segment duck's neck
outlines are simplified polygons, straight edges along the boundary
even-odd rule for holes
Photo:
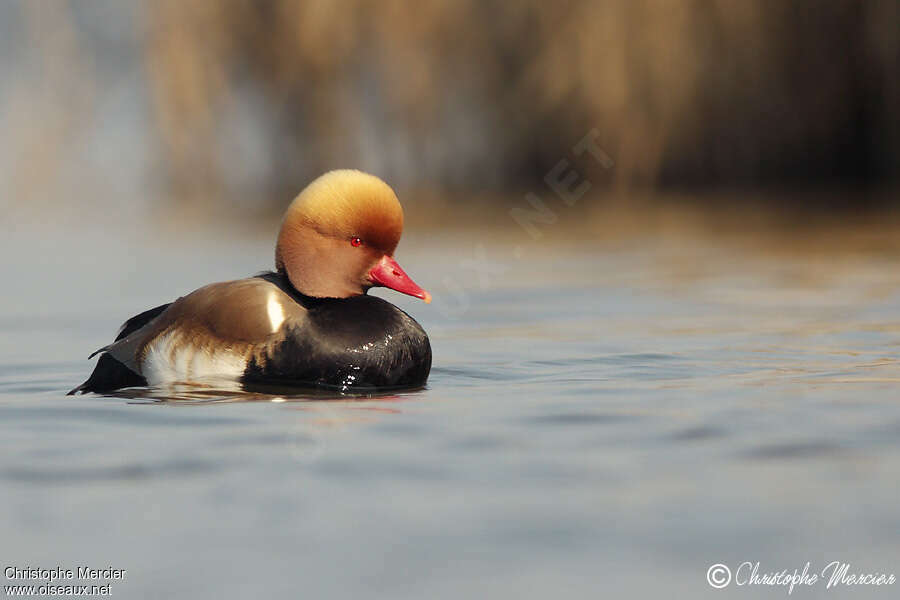
[[[308,308],[325,303],[345,300],[338,298],[326,298],[309,296],[304,294],[295,288],[285,273],[278,271],[269,271],[258,274],[257,277],[265,280],[275,285],[303,306]]]

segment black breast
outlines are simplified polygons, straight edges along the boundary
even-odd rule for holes
[[[286,339],[276,345],[265,360],[249,362],[243,379],[245,384],[271,384],[310,385],[352,391],[420,387],[426,382],[431,366],[431,350],[428,338],[421,326],[407,314],[391,304],[377,297],[363,295],[346,299],[311,299],[302,297],[297,299],[308,308],[308,317],[302,324],[288,327]]]

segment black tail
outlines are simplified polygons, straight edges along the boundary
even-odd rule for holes
[[[99,359],[91,375],[84,383],[70,391],[66,395],[73,395],[77,393],[100,392],[107,392],[126,387],[147,386],[147,381],[143,376],[135,373],[123,364],[108,354],[102,354]]]
[[[77,393],[100,392],[107,392],[126,387],[147,386],[147,381],[143,376],[135,372],[108,354],[102,353],[90,377],[83,383],[66,394],[73,395]],[[171,304],[165,304],[141,313],[127,320],[114,341],[119,341],[141,328],[161,314]],[[103,348],[90,356],[92,357],[98,352],[103,352]]]

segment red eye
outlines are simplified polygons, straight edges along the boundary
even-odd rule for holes
[[[350,241],[351,245],[355,247],[360,247],[358,246],[362,245],[362,240],[358,237],[353,237]]]

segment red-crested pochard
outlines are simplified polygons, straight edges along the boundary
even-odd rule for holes
[[[210,284],[174,301],[133,316],[122,327],[114,343],[94,352],[102,355],[89,379],[69,393],[104,392],[126,387],[182,382],[236,381],[246,386],[269,384],[332,387],[346,391],[423,386],[429,374],[432,356],[428,337],[420,325],[406,313],[382,299],[366,295],[369,287],[385,286],[430,302],[432,296],[411,280],[392,257],[403,229],[403,211],[393,190],[379,178],[354,170],[338,170],[325,174],[309,184],[289,206],[282,221],[275,252],[276,271],[241,280]]]

